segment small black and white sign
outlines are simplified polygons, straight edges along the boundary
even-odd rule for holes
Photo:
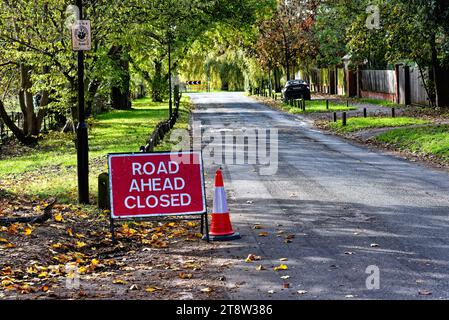
[[[187,84],[188,85],[201,85],[201,81],[187,81],[186,85]]]
[[[72,45],[74,51],[87,51],[91,50],[91,25],[89,20],[79,20],[72,26]]]

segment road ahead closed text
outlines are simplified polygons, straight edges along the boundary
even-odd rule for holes
[[[114,218],[143,217],[154,215],[165,215],[198,214],[205,212],[204,186],[203,188],[201,157],[199,153],[192,153],[193,162],[187,164],[181,163],[171,158],[170,154],[120,155],[111,155],[109,159],[111,188],[111,210]]]

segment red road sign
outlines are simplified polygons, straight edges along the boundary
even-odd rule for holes
[[[129,154],[109,154],[109,167],[111,202],[111,215],[113,219],[146,218],[160,216],[187,215],[198,215],[206,213],[206,205],[202,158],[200,152],[185,152],[179,153]]]

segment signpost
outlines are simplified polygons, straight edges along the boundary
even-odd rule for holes
[[[182,152],[184,153],[118,154],[109,154],[109,163],[110,194],[111,208],[111,230],[113,242],[115,242],[114,220],[125,220],[183,216],[201,216],[201,233],[206,226],[206,235],[208,235],[208,226],[202,157],[200,152]],[[200,220],[198,219],[183,219],[187,220]]]
[[[78,98],[79,102],[78,111],[77,142],[77,159],[78,181],[78,190],[79,202],[82,204],[89,204],[89,177],[88,140],[88,132],[85,120],[85,107],[84,84],[84,51],[91,50],[91,36],[90,21],[82,20],[83,16],[83,11],[82,0],[77,0],[77,4],[79,11],[79,19],[72,27],[72,40],[73,50],[78,52]]]

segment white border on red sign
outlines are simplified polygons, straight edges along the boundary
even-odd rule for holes
[[[194,215],[200,215],[207,214],[206,201],[205,187],[204,178],[204,171],[203,164],[202,153],[197,151],[190,152],[178,152],[172,153],[168,152],[154,153],[141,153],[119,154],[108,154],[108,168],[109,176],[110,194],[111,214],[111,218],[115,220],[131,220],[135,218],[167,217],[181,216]],[[114,216],[113,199],[113,190],[111,168],[111,159],[117,157],[126,157],[135,156],[139,157],[148,156],[181,155],[195,155],[195,154],[199,156],[200,163],[201,177],[201,182],[203,202],[203,210],[198,212],[179,213],[165,214],[153,214],[130,216]]]

